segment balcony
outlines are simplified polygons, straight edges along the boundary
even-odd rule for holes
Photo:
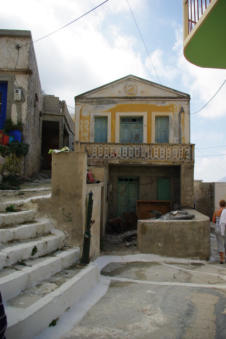
[[[194,161],[194,145],[190,144],[115,144],[111,143],[107,144],[91,143],[80,143],[80,150],[86,151],[88,156],[89,162],[98,162],[119,163],[123,162],[134,163],[136,164],[142,162],[142,163],[159,162],[171,163],[192,162]]]
[[[216,68],[226,68],[226,34],[225,36],[226,28],[226,0],[184,0],[184,55],[187,59],[187,60],[196,65],[201,67]]]

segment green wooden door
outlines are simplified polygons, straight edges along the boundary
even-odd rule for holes
[[[143,143],[143,118],[141,117],[121,117],[120,122],[120,143]]]
[[[132,212],[136,213],[136,203],[138,199],[139,191],[139,178],[135,177],[119,177],[118,179],[117,210],[117,214],[118,216],[122,216],[124,212],[128,212],[126,213]]]
[[[157,200],[170,200],[171,196],[170,191],[170,180],[169,178],[165,178],[161,177],[163,178],[158,178],[157,183]]]
[[[155,142],[158,143],[168,143],[169,141],[169,117],[167,116],[159,116],[155,118]]]
[[[94,142],[101,143],[106,143],[107,141],[107,117],[95,117],[95,120],[94,125],[95,123],[94,132]]]

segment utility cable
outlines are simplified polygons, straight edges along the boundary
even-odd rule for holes
[[[212,100],[213,100],[223,87],[226,82],[226,80],[223,81],[223,82],[219,87],[212,97],[198,110],[190,114],[193,115],[200,113]]]
[[[84,13],[78,17],[69,22],[55,30],[35,40],[33,40],[33,43],[35,43],[45,39],[56,33],[74,23],[81,19],[92,12],[106,3],[110,1],[111,0],[106,0],[104,1],[98,5],[92,8],[88,11]],[[28,42],[23,44],[19,44],[16,46],[17,50],[17,56],[15,65],[14,70],[16,70],[19,58],[19,56],[20,48],[26,46],[26,45],[30,45],[31,41]],[[18,87],[17,80],[16,82],[16,83]]]
[[[145,41],[142,33],[135,16],[134,11],[133,11],[131,6],[130,5],[129,0],[126,0],[133,20],[135,24],[137,30],[140,38],[143,44],[147,57],[149,58],[149,52]],[[159,82],[161,83],[161,81],[156,70],[156,69],[154,65],[152,61],[151,64],[153,68],[155,74]]]
[[[98,5],[94,7],[88,11],[84,13],[78,17],[69,22],[55,30],[37,39],[33,41],[35,43],[47,38],[52,35],[56,33],[74,23],[78,21],[95,10],[100,7],[106,3],[110,1],[111,0],[106,0],[104,1]]]

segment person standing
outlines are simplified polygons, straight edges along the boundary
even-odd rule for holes
[[[220,257],[220,264],[223,264],[224,262],[224,254],[225,250],[224,245],[224,234],[226,233],[221,231],[225,228],[222,226],[221,228],[220,224],[220,220],[222,213],[226,206],[226,201],[224,200],[220,200],[219,203],[219,208],[214,212],[212,220],[215,225],[215,232],[217,243],[218,252]],[[225,211],[226,213],[226,210]]]

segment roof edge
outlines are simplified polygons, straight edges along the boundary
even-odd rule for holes
[[[77,100],[84,96],[85,96],[91,93],[95,93],[95,92],[100,90],[104,88],[112,85],[125,79],[127,79],[129,80],[130,78],[134,80],[139,80],[145,82],[150,85],[150,84],[156,87],[168,90],[178,94],[179,96],[183,96],[187,98],[190,98],[190,95],[186,93],[182,92],[166,86],[159,84],[143,78],[131,74],[129,75],[128,75],[110,82],[106,84],[100,86],[90,90],[86,92],[84,92],[74,97],[75,100]]]
[[[31,32],[32,31],[26,30],[16,30],[4,29],[0,29],[0,37],[21,37],[30,38],[32,37]]]

